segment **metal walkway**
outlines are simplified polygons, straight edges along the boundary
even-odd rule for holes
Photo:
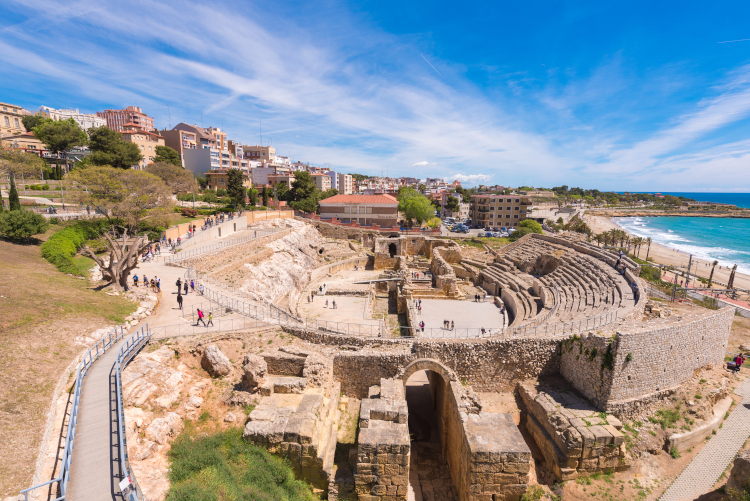
[[[691,501],[711,491],[713,486],[741,448],[750,435],[750,377],[735,390],[736,394],[744,397],[724,422],[722,427],[717,433],[702,449],[661,497],[659,501]]]
[[[109,501],[122,499],[118,485],[121,480],[117,423],[117,401],[114,367],[118,351],[126,342],[127,336],[110,347],[88,371],[82,385],[79,418],[77,426],[70,473],[70,479],[65,497],[66,501]]]

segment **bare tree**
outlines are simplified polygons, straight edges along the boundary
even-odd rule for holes
[[[138,264],[138,257],[150,244],[146,235],[135,236],[129,237],[126,228],[118,238],[113,229],[104,235],[107,241],[109,250],[109,256],[108,260],[103,256],[97,256],[86,244],[81,249],[98,264],[102,271],[103,278],[110,281],[117,290],[128,290],[127,280],[131,272]]]
[[[198,191],[198,184],[192,172],[181,167],[168,162],[157,162],[147,166],[146,171],[155,175],[162,179],[167,186],[176,194],[181,193],[194,193]]]

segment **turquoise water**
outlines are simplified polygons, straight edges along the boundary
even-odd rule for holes
[[[626,217],[624,218],[612,218],[614,222],[632,234],[645,238],[651,237],[653,241],[670,248],[692,254],[699,258],[709,260],[718,260],[721,266],[738,265],[738,271],[750,274],[750,219],[688,217]]]
[[[699,192],[668,192],[659,192],[665,195],[681,196],[698,201],[707,201],[717,203],[723,203],[736,205],[739,207],[750,208],[750,193],[721,193]],[[645,192],[630,192],[633,193],[647,193]]]

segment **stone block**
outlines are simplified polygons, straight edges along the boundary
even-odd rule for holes
[[[514,473],[496,473],[492,475],[492,484],[501,484],[503,485],[508,484],[512,484],[517,483],[518,475]]]
[[[592,448],[596,446],[596,437],[588,428],[584,426],[585,427],[580,427],[576,428],[581,437],[583,448],[584,450],[588,448]]]
[[[612,442],[613,438],[611,434],[602,426],[596,425],[598,426],[592,426],[588,428],[595,437],[595,442],[596,446],[603,446],[608,444]]]
[[[408,476],[404,475],[395,475],[391,477],[391,481],[393,485],[400,486],[404,486],[408,485]]]
[[[374,485],[371,490],[371,494],[374,495],[378,496],[382,496],[387,494],[387,490],[386,486],[382,485]]]
[[[526,474],[530,472],[530,463],[505,463],[503,471],[510,473],[517,473]]]
[[[624,436],[617,428],[612,425],[603,425],[603,428],[609,432],[612,436],[612,442],[614,446],[619,447],[624,441]]]

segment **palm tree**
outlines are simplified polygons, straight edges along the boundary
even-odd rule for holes
[[[652,242],[652,241],[651,237],[648,237],[647,239],[646,237],[647,249],[646,261],[648,261],[648,257],[650,250],[650,246]]]
[[[634,246],[637,257],[639,257],[639,253],[640,247],[644,241],[643,238],[639,237],[634,237],[632,240],[633,247]]]
[[[610,233],[611,244],[614,248],[616,240],[616,238],[618,231],[618,230],[614,228],[610,230],[609,235]]]
[[[717,259],[716,261],[715,259],[712,264],[711,272],[709,278],[708,283],[708,287],[711,288],[712,282],[712,278],[714,273],[715,267],[718,263]]]

